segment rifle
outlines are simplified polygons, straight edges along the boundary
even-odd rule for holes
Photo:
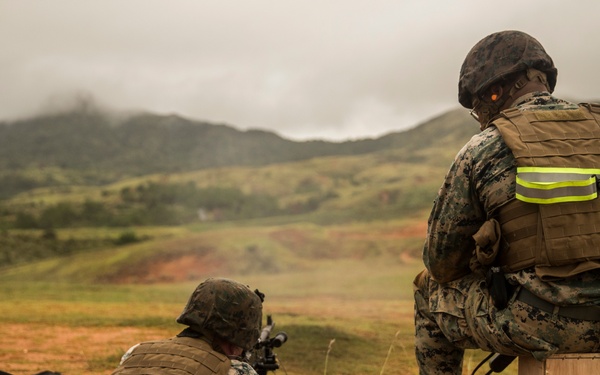
[[[257,343],[252,350],[250,358],[250,363],[255,370],[260,375],[267,375],[267,371],[276,371],[279,367],[279,363],[277,359],[277,355],[273,352],[273,349],[279,347],[285,343],[288,337],[285,332],[279,332],[272,338],[270,338],[271,332],[274,329],[275,325],[271,315],[267,315],[267,325],[263,328]]]

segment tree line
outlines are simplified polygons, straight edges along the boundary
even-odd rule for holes
[[[332,198],[331,194],[318,198],[312,198],[304,202],[291,204],[286,207],[279,207],[277,199],[267,194],[245,194],[239,188],[227,187],[215,187],[199,188],[193,183],[157,183],[151,182],[121,189],[118,199],[110,201],[109,197],[102,201],[88,199],[82,203],[60,202],[37,209],[21,210],[15,213],[12,227],[22,229],[38,229],[105,226],[112,227],[179,225],[200,221],[218,221],[248,219],[280,215],[299,214],[316,210],[324,200]]]

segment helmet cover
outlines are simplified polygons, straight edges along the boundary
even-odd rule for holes
[[[198,332],[208,331],[238,346],[247,350],[255,345],[260,335],[262,320],[262,299],[257,292],[250,291],[249,287],[232,280],[221,278],[209,278],[203,282],[195,289],[181,315],[177,318],[177,322],[186,325]]]
[[[523,32],[511,30],[507,30],[488,35],[476,44],[467,55],[460,70],[459,85],[459,103],[466,108],[472,108],[474,97],[491,84],[510,74],[533,68],[546,73],[549,91],[553,92],[557,78],[557,71],[551,58],[540,43],[533,37]]]

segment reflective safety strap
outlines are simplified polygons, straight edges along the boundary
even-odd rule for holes
[[[548,204],[564,202],[570,202],[585,201],[594,199],[598,196],[597,191],[596,176],[600,174],[600,169],[580,168],[533,167],[517,167],[516,190],[516,198],[525,202],[541,204]]]

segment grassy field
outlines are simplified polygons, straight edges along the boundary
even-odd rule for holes
[[[209,276],[231,277],[265,293],[264,313],[274,316],[277,331],[286,331],[289,341],[276,351],[282,367],[277,373],[294,375],[327,374],[417,374],[413,351],[413,323],[412,280],[422,267],[418,254],[424,228],[422,223],[416,224],[402,221],[325,227],[312,225],[215,227],[182,229],[172,232],[156,230],[157,240],[111,249],[47,260],[8,269],[0,273],[0,306],[2,338],[0,342],[0,369],[18,375],[27,375],[44,370],[58,371],[64,374],[109,374],[116,367],[123,352],[139,341],[170,337],[182,330],[175,320],[198,282]],[[474,350],[466,354],[464,373],[469,374],[485,354]],[[152,268],[153,276],[146,273],[141,282],[130,283],[127,275],[139,273],[139,267]],[[103,273],[113,275],[109,282],[99,282]],[[174,252],[181,257],[161,258],[167,252]],[[203,253],[199,258],[189,257],[192,251]],[[117,269],[122,277],[117,279],[111,269]],[[146,259],[137,263],[130,260]],[[189,273],[193,267],[198,273]]]
[[[417,374],[414,356],[412,279],[422,268],[420,256],[430,204],[455,153],[470,136],[467,115],[463,110],[437,120],[393,141],[394,145],[373,154],[321,157],[295,162],[253,167],[225,167],[177,173],[134,176],[105,171],[98,180],[95,170],[76,171],[45,165],[12,172],[23,181],[34,181],[39,188],[4,192],[7,199],[0,202],[0,272],[0,369],[18,375],[30,375],[47,369],[66,374],[108,375],[116,367],[122,354],[136,342],[173,336],[183,328],[174,322],[197,283],[210,276],[231,277],[267,294],[263,313],[273,315],[277,329],[290,335],[287,343],[276,350],[282,366],[278,373],[294,375],[331,374]],[[67,206],[78,212],[104,212],[81,210],[85,206],[108,209],[111,219],[125,217],[139,207],[125,205],[122,191],[137,191],[150,183],[167,185],[192,183],[198,188],[235,188],[247,195],[265,195],[280,208],[275,214],[223,218],[216,209],[207,221],[188,220],[169,227],[163,222],[116,221],[56,223]],[[465,356],[464,374],[469,374],[485,354],[473,350]],[[54,213],[45,225],[42,214]],[[138,211],[149,217],[148,206]]]
[[[394,267],[385,264],[354,261],[323,264],[323,268],[304,273],[290,273],[283,275],[230,276],[266,292],[265,313],[272,315],[276,323],[276,331],[286,331],[289,341],[276,351],[283,368],[278,373],[297,374],[417,374],[413,353],[413,315],[410,284],[412,276],[420,268],[417,263]],[[29,374],[47,369],[69,374],[109,374],[116,366],[123,352],[138,341],[170,337],[182,329],[174,321],[195,285],[191,283],[147,285],[89,285],[39,282],[35,283],[2,284],[0,310],[3,317],[0,329],[4,333],[0,353],[3,370],[18,374]],[[469,352],[465,361],[465,373],[469,373],[482,357],[483,353]]]

